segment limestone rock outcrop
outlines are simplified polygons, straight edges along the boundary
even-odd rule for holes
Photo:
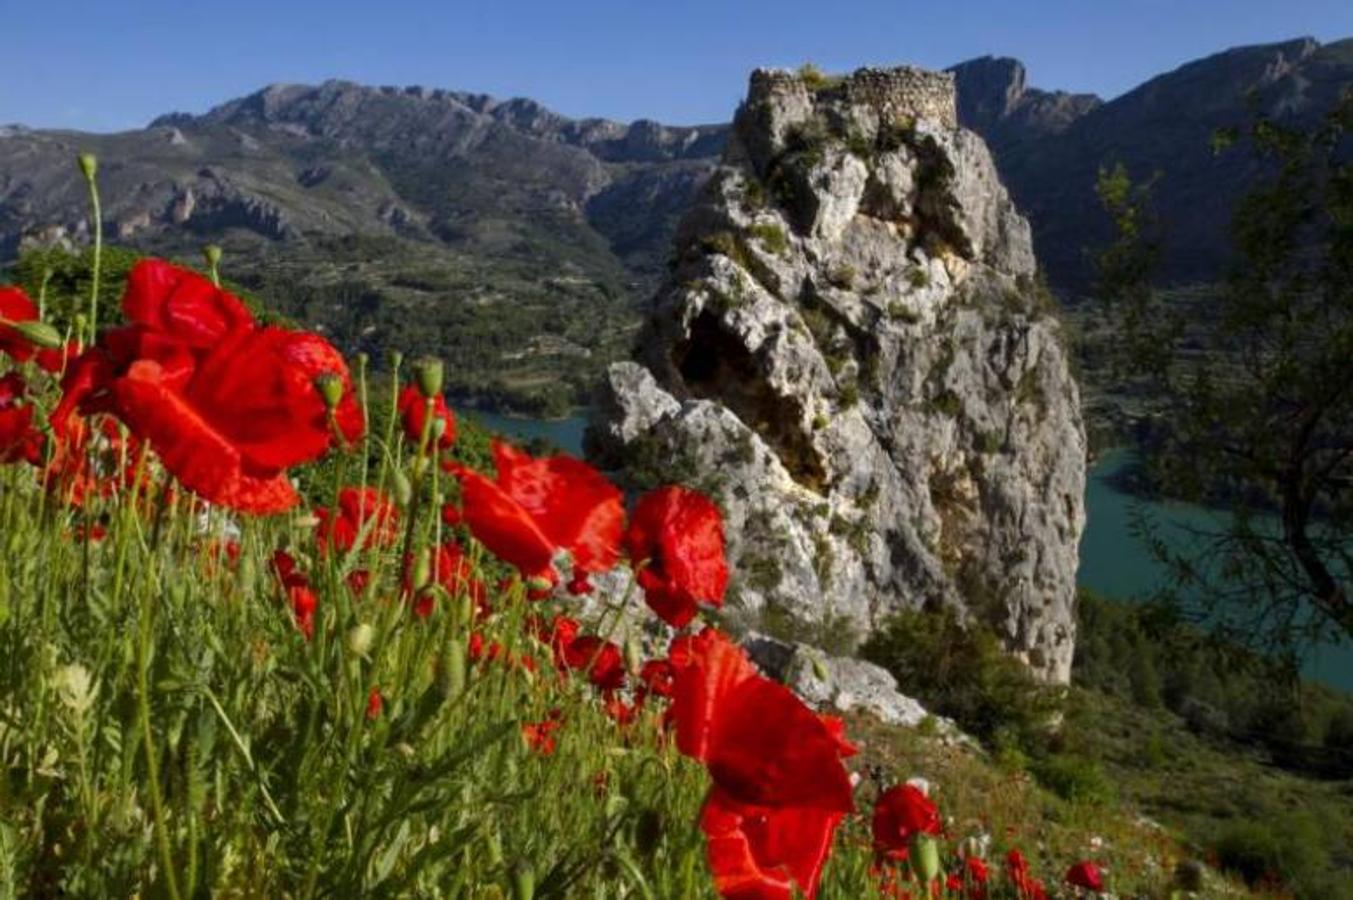
[[[865,634],[897,609],[948,606],[991,625],[1042,678],[1060,683],[1069,677],[1075,634],[1075,571],[1084,514],[1085,442],[1078,395],[1050,302],[1038,283],[1028,224],[1011,204],[981,138],[957,126],[952,76],[907,68],[862,70],[836,81],[766,69],[754,72],[721,163],[677,232],[675,263],[637,342],[637,360],[610,368],[587,439],[590,456],[639,487],[644,482],[687,479],[712,492],[725,511],[734,574],[729,608],[752,626],[769,614]]]

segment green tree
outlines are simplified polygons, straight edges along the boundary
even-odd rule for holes
[[[1097,255],[1101,295],[1113,304],[1121,330],[1120,372],[1154,399],[1160,428],[1147,462],[1158,485],[1174,497],[1223,503],[1233,511],[1227,528],[1201,531],[1185,542],[1150,534],[1158,555],[1170,562],[1177,577],[1174,600],[1242,639],[1295,653],[1314,639],[1353,637],[1353,609],[1349,588],[1353,559],[1353,161],[1353,91],[1316,126],[1301,130],[1266,119],[1217,137],[1216,152],[1257,154],[1268,172],[1234,210],[1234,269],[1206,302],[1170,303],[1151,285],[1161,230],[1150,214],[1150,187],[1135,187],[1122,167],[1101,171],[1099,197],[1118,227],[1118,241]]]

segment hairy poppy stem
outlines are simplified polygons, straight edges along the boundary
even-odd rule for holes
[[[414,540],[423,484],[423,476],[421,470],[430,439],[434,408],[434,400],[429,396],[425,401],[425,414],[417,449],[414,458],[411,498],[407,512],[406,532],[403,551],[405,558],[412,558]]]
[[[87,343],[92,344],[97,334],[102,244],[102,219],[100,198],[96,179],[97,167],[97,159],[92,153],[81,153],[78,159],[79,165],[87,184],[91,201],[93,226],[94,250],[91,279],[90,313],[88,326]]]
[[[155,749],[150,717],[149,646],[151,635],[150,609],[153,593],[149,591],[141,591],[140,631],[137,654],[138,709],[147,769],[148,785],[154,819],[154,829],[168,895],[174,900],[179,900],[179,893],[165,817],[164,805],[160,787],[157,754]]]

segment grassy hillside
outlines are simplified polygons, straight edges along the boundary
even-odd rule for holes
[[[542,595],[541,575],[521,576],[514,550],[480,518],[498,514],[468,493],[467,468],[504,475],[485,434],[461,422],[456,437],[427,423],[411,432],[391,393],[410,370],[378,388],[358,361],[348,383],[328,368],[312,383],[286,377],[256,394],[249,386],[280,363],[263,350],[276,338],[304,344],[284,365],[306,366],[327,353],[314,337],[289,331],[214,331],[241,314],[220,294],[189,277],[190,294],[137,312],[137,331],[102,335],[96,349],[116,371],[125,353],[147,353],[111,383],[112,397],[71,421],[56,404],[62,363],[30,354],[28,341],[50,339],[9,292],[0,341],[4,465],[0,465],[0,763],[0,892],[36,896],[243,896],[710,897],[730,858],[708,853],[699,814],[706,791],[740,789],[723,768],[681,754],[672,737],[694,713],[682,663],[653,619],[623,647],[607,643],[621,617],[649,616],[634,592],[612,597],[589,617],[568,590]],[[921,891],[917,877],[959,873],[969,856],[988,861],[991,898],[1019,895],[1000,861],[1015,847],[1030,857],[1030,874],[1061,896],[1068,865],[1093,860],[1113,893],[1164,895],[1179,881],[1173,865],[1187,853],[1169,834],[1142,825],[1119,799],[1042,788],[1006,760],[952,744],[929,728],[895,729],[862,720],[846,723],[859,783],[827,853],[820,897],[883,897],[890,883]],[[226,487],[247,475],[211,444],[179,444],[207,426],[249,452],[253,440],[310,440],[326,432],[304,410],[325,408],[332,452],[288,468],[289,480],[257,495]],[[877,856],[871,808],[883,790],[919,774],[940,806],[933,836],[911,835],[911,856]],[[763,792],[742,831],[764,866],[793,849],[775,830],[813,810]],[[797,765],[794,738],[738,758],[753,781]],[[164,370],[161,363],[196,367],[188,385],[172,380],[144,407],[136,385]],[[434,365],[419,364],[408,390],[436,422]],[[641,672],[652,661],[677,667],[671,706]],[[58,329],[83,300],[54,290],[41,299]],[[749,738],[784,721],[756,723],[756,707],[725,727]],[[278,515],[253,512],[295,486],[302,494]],[[554,614],[578,615],[583,636],[563,641]],[[220,419],[214,405],[254,404],[259,411]],[[1204,873],[1207,889],[1244,893],[1235,883]],[[371,497],[371,515],[347,506],[355,495]],[[827,725],[807,713],[800,726],[826,733]],[[360,413],[367,427],[354,434],[348,413]],[[291,418],[270,413],[285,396]],[[197,419],[174,411],[196,403]],[[63,363],[81,374],[85,357]],[[621,568],[659,564],[631,558]]]

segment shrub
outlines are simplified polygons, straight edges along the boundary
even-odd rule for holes
[[[1058,694],[1037,684],[1025,666],[1005,652],[996,636],[978,623],[961,624],[951,610],[899,612],[886,621],[861,647],[861,655],[891,671],[904,691],[920,700],[931,711],[954,719],[964,729],[993,746],[999,740],[1027,748],[1039,747],[1059,707]]]
[[[1068,802],[1093,806],[1106,806],[1114,800],[1115,792],[1113,785],[1096,761],[1071,754],[1053,754],[1036,761],[1033,766],[1033,772],[1040,782],[1055,794]]]
[[[752,225],[749,229],[749,234],[758,240],[767,251],[776,255],[782,255],[788,248],[788,240],[782,228],[772,223],[759,223]]]

